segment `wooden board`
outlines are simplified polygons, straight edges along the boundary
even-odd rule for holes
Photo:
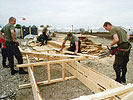
[[[79,98],[75,99],[72,100],[101,100],[106,99],[115,95],[118,95],[125,92],[132,91],[133,89],[133,84],[127,84],[129,85],[118,87],[113,89],[107,90],[103,92],[98,93],[87,96],[83,96]],[[126,100],[127,100],[127,99],[126,98]]]

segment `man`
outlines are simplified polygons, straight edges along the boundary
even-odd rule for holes
[[[61,51],[62,51],[64,47],[67,40],[68,40],[72,43],[70,43],[70,47],[69,51],[71,51],[75,53],[73,54],[81,53],[80,46],[81,42],[79,41],[78,37],[77,37],[71,33],[68,33],[66,37],[65,36],[64,40],[62,44],[62,46],[60,50]]]
[[[16,36],[15,31],[14,24],[16,24],[16,18],[12,17],[9,18],[9,23],[2,28],[1,32],[4,33],[6,42],[6,47],[8,55],[9,65],[9,66],[11,70],[11,75],[13,75],[17,73],[18,71],[14,69],[14,56],[15,56],[18,62],[18,64],[22,64],[23,62],[22,56],[20,51],[18,47],[18,41],[16,40]],[[24,71],[23,68],[19,68],[19,74],[26,74],[28,73]]]
[[[106,30],[110,32],[113,38],[113,42],[110,44],[110,48],[116,44],[118,45],[118,50],[115,54],[115,59],[113,67],[115,71],[116,75],[116,81],[122,83],[120,82],[124,82],[125,84],[126,80],[127,64],[129,60],[129,56],[131,47],[131,44],[129,42],[129,37],[130,37],[125,30],[120,27],[114,26],[109,22],[105,22],[103,26]]]
[[[42,31],[43,38],[41,42],[41,45],[44,45],[44,41],[45,39],[45,44],[47,44],[49,34],[48,36],[48,29],[49,25],[47,25]]]

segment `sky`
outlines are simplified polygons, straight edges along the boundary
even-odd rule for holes
[[[95,28],[102,27],[104,22],[107,21],[111,22],[114,26],[115,25],[126,27],[133,27],[133,0],[0,0],[0,25],[6,25],[8,22],[9,17],[14,16],[17,20],[16,24],[27,25],[35,25],[39,26],[43,24],[43,25],[47,25],[47,24],[55,28],[71,27],[72,25],[76,28]],[[26,19],[24,22],[22,19],[24,16]]]

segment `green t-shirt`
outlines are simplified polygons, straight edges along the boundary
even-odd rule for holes
[[[47,27],[45,27],[44,29],[43,27],[42,33],[46,33],[47,31]]]
[[[110,31],[111,35],[114,36],[112,35],[117,34],[119,39],[118,43],[116,44],[119,44],[123,42],[128,42],[127,33],[125,30],[120,27],[114,26],[113,26]]]
[[[12,40],[11,31],[12,29],[15,30],[15,28],[13,24],[9,24],[9,23],[3,27],[1,31],[3,34],[4,32],[5,38],[5,40],[10,42],[14,40]]]
[[[72,35],[72,39],[70,39],[66,36],[64,39],[65,41],[69,40],[70,42],[74,43],[79,41],[78,37],[77,37],[74,35]]]

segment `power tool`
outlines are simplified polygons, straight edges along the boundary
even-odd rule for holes
[[[111,55],[113,55],[117,52],[118,48],[118,46],[117,46],[110,48],[107,46],[108,49]]]
[[[110,49],[108,45],[107,47],[109,51],[109,52],[99,55],[100,59],[101,58],[111,55],[109,54],[113,55],[117,52],[118,48],[118,46],[116,46],[111,48]]]

